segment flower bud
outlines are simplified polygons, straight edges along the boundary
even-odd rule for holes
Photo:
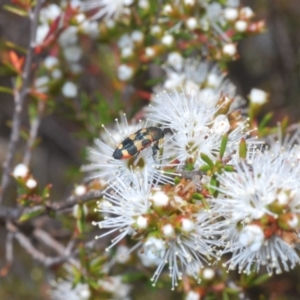
[[[175,237],[175,231],[173,225],[169,224],[165,224],[167,225],[164,225],[161,229],[163,236],[167,238],[171,238]]]
[[[233,43],[227,43],[229,44],[225,44],[222,49],[223,54],[227,56],[232,57],[236,55],[237,53],[236,45]]]
[[[14,168],[13,173],[13,177],[18,178],[24,178],[29,174],[29,170],[27,166],[24,164],[19,164]]]
[[[85,186],[83,185],[80,185],[76,186],[76,187],[74,191],[74,194],[77,196],[83,196],[86,192],[87,190]]]
[[[29,178],[26,182],[26,186],[30,189],[34,189],[37,185],[37,183],[35,179],[31,178]]]

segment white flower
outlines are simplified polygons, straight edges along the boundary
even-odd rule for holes
[[[133,71],[134,72],[132,67],[131,67],[127,65],[123,64],[119,66],[117,71],[118,73],[118,78],[123,81],[129,80],[133,75]]]
[[[114,300],[129,300],[129,294],[131,290],[131,286],[127,284],[122,282],[122,277],[120,276],[111,276],[104,280],[102,280],[102,279],[98,281],[99,286],[107,292],[111,293],[111,295],[109,299]]]
[[[85,20],[80,24],[80,27],[84,33],[88,35],[92,38],[96,38],[99,36],[100,30],[99,32],[99,27],[98,22],[95,21]]]
[[[91,294],[88,285],[79,283],[74,287],[72,280],[65,279],[60,279],[51,284],[52,287],[50,291],[50,296],[51,300],[87,300],[90,298]]]
[[[75,18],[77,22],[77,23],[81,23],[85,21],[86,20],[86,16],[82,13],[78,14],[75,16]]]
[[[151,47],[146,47],[145,52],[146,56],[151,58],[152,57],[155,55],[155,50]]]
[[[225,8],[224,11],[224,15],[225,19],[230,20],[228,21],[233,21],[237,19],[238,15],[238,10],[235,8]]]
[[[127,263],[130,259],[130,250],[127,246],[123,245],[119,245],[117,248],[115,257],[117,262],[121,264],[123,264]]]
[[[201,297],[199,293],[196,292],[191,290],[191,291],[188,292],[185,298],[185,300],[198,300],[202,299],[199,297]]]
[[[158,25],[153,25],[150,29],[150,33],[155,36],[156,35],[160,34],[161,32],[161,27]]]
[[[12,175],[16,178],[24,178],[29,174],[29,170],[27,166],[24,164],[19,164],[14,168],[13,173]]]
[[[246,21],[242,20],[239,20],[235,22],[235,29],[240,32],[244,32],[246,31],[248,27],[248,23]]]
[[[157,94],[162,93],[163,88],[172,91],[175,89],[182,91],[182,88],[188,94],[194,91],[198,93],[199,97],[205,97],[204,92],[206,95],[210,93],[213,103],[215,98],[219,98],[221,95],[224,96],[235,99],[231,107],[231,110],[238,108],[245,104],[245,100],[236,95],[236,86],[226,78],[226,74],[222,73],[216,65],[213,65],[205,61],[201,61],[193,59],[180,59],[180,54],[176,55],[173,51],[168,57],[165,69],[167,77],[162,87],[156,87],[155,92]]]
[[[167,63],[171,66],[176,70],[181,70],[183,65],[183,58],[181,54],[177,52],[172,52],[168,55],[167,59]]]
[[[36,78],[36,79],[34,83],[36,90],[41,93],[44,93],[48,91],[48,85],[50,80],[48,76],[43,76]]]
[[[74,192],[76,196],[83,196],[87,191],[86,186],[82,185],[77,185],[74,191]]]
[[[75,45],[73,46],[68,46],[63,48],[64,57],[65,57],[67,61],[72,62],[78,62],[80,59],[82,55],[82,50],[79,46],[75,46]]]
[[[72,46],[73,45],[77,44],[78,40],[78,33],[77,35],[78,28],[75,26],[69,26],[63,31],[59,37],[59,42],[62,47]]]
[[[127,58],[133,56],[133,48],[131,47],[125,47],[121,49],[121,55],[123,58]]]
[[[220,196],[216,199],[212,200],[214,212],[226,218],[228,224],[226,238],[228,244],[226,251],[233,252],[232,257],[226,264],[231,269],[237,268],[240,272],[244,271],[249,274],[254,268],[257,272],[264,264],[271,275],[274,270],[278,273],[288,270],[300,262],[298,255],[294,249],[294,245],[298,238],[292,230],[297,229],[300,210],[300,184],[299,180],[300,164],[296,157],[295,148],[280,150],[276,148],[263,152],[257,151],[256,155],[251,157],[251,162],[237,162],[233,163],[236,172],[225,172],[219,176],[220,186]]]
[[[121,48],[121,49],[125,47],[133,47],[133,42],[129,34],[123,34],[119,39],[117,43],[119,48]]]
[[[62,88],[62,93],[65,97],[72,98],[77,96],[78,92],[78,90],[76,84],[72,82],[68,81],[66,82],[65,82]]]
[[[212,280],[215,276],[215,272],[214,269],[208,268],[204,268],[202,274],[204,279],[208,280]]]
[[[162,227],[162,232],[165,237],[173,237],[175,236],[175,232],[174,228],[171,224],[167,224]]]
[[[133,31],[131,34],[131,38],[133,42],[141,42],[143,40],[144,36],[144,35],[141,31],[137,30]]]
[[[164,35],[161,40],[162,44],[164,44],[166,46],[170,46],[172,45],[174,41],[174,37],[172,35],[166,34],[168,35]]]
[[[168,262],[170,276],[172,280],[172,289],[176,286],[188,269],[191,275],[197,278],[199,273],[199,268],[203,268],[205,264],[213,257],[217,256],[212,249],[223,244],[216,238],[223,232],[224,222],[217,222],[217,217],[209,212],[202,209],[202,206],[196,206],[192,204],[194,213],[188,218],[185,213],[183,218],[180,210],[175,208],[182,205],[175,202],[167,208],[165,215],[161,207],[156,207],[152,203],[152,196],[159,191],[158,180],[149,180],[146,173],[138,174],[134,173],[132,176],[132,182],[129,184],[118,178],[116,183],[110,186],[114,192],[106,192],[105,199],[112,205],[108,205],[100,200],[97,210],[105,215],[104,220],[93,224],[98,226],[102,229],[108,230],[96,238],[100,238],[112,233],[118,234],[111,240],[112,244],[106,249],[108,250],[119,242],[128,235],[139,240],[133,248],[141,247],[139,254],[144,265],[158,265],[157,269],[154,274],[152,279],[154,286],[164,268]],[[148,223],[148,219],[158,226],[158,228]],[[176,218],[169,210],[179,213]],[[161,219],[167,223],[160,227]],[[147,218],[147,222],[143,221]]]
[[[171,5],[170,4],[166,4],[163,8],[163,13],[167,15],[168,14],[172,13],[173,10]]]
[[[62,73],[60,69],[56,69],[52,71],[51,74],[54,79],[58,79],[62,78]]]
[[[231,57],[236,55],[237,52],[236,45],[232,43],[227,43],[229,44],[225,44],[222,49],[223,54]]]
[[[159,207],[160,206],[165,206],[169,204],[169,197],[162,191],[158,191],[156,192],[151,196],[151,200],[152,200],[154,205]]]
[[[147,0],[139,0],[138,5],[140,8],[145,9],[145,10],[149,8],[149,1]]]
[[[132,170],[139,172],[146,172],[149,176],[149,178],[160,178],[165,182],[170,182],[170,177],[161,170],[165,166],[169,166],[168,159],[167,157],[157,154],[157,157],[153,158],[153,151],[151,146],[141,151],[138,155],[128,159],[114,159],[112,155],[114,151],[123,140],[143,127],[141,123],[138,123],[129,125],[126,118],[125,113],[119,124],[116,118],[117,125],[114,128],[108,131],[104,126],[102,127],[106,130],[101,134],[100,139],[95,141],[96,148],[89,148],[89,155],[88,159],[93,163],[82,167],[83,171],[92,171],[91,177],[95,178],[99,177],[105,180],[106,183],[113,182],[118,177],[125,181],[130,182],[132,179]]]
[[[254,14],[252,9],[249,7],[243,7],[242,9],[241,7],[240,13],[240,17],[247,20],[253,17]]]
[[[115,1],[107,0],[89,0],[82,3],[82,9],[87,10],[92,10],[99,9],[98,12],[93,15],[93,19],[99,19],[103,18],[108,19],[120,19],[122,15],[125,15],[130,13],[129,7],[132,3],[133,5],[134,0],[113,0]]]
[[[193,30],[197,28],[198,24],[198,22],[196,18],[195,17],[191,17],[186,20],[186,25],[188,29]]]
[[[184,0],[184,2],[186,5],[190,5],[191,6],[195,5],[195,0]]]
[[[37,185],[36,179],[35,181],[33,178],[29,178],[26,182],[26,186],[30,189],[34,189]]]
[[[46,23],[42,24],[40,24],[37,28],[36,33],[35,42],[37,45],[42,43],[46,37],[49,32],[50,28],[50,26]]]
[[[250,98],[251,103],[255,104],[262,105],[266,103],[268,99],[268,94],[262,90],[261,89],[253,88],[252,88],[249,95],[249,100]]]
[[[61,12],[61,8],[58,5],[54,4],[49,4],[41,9],[39,16],[39,18],[42,23],[46,23],[52,21],[54,21],[57,17],[61,16],[62,10]]]
[[[228,116],[222,114],[216,117],[218,111],[225,105],[230,105],[225,102],[220,106],[216,104],[221,100],[217,97],[209,97],[197,94],[187,95],[180,93],[174,92],[169,94],[168,93],[160,94],[152,101],[153,104],[149,107],[148,114],[150,120],[159,124],[164,127],[170,128],[174,134],[169,139],[170,146],[167,155],[175,158],[184,164],[189,157],[193,161],[195,170],[204,164],[200,156],[203,153],[209,156],[213,161],[216,160],[220,147],[223,134],[228,132],[228,141],[226,151],[229,155],[237,150],[237,144],[242,137],[246,138],[246,122],[240,122],[235,129],[229,131],[230,128],[229,123]]]
[[[47,69],[52,69],[58,65],[59,63],[59,61],[57,57],[55,56],[47,56],[44,61],[44,64]]]

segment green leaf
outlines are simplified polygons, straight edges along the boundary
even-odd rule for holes
[[[181,177],[176,176],[174,179],[174,183],[175,185],[179,184],[181,179],[179,178]]]
[[[216,176],[212,176],[211,180],[210,181],[209,187],[209,191],[211,195],[216,196],[217,192],[216,188],[218,187],[219,183]]]
[[[5,41],[5,47],[11,49],[16,50],[24,54],[27,54],[27,49],[20,46],[10,41]]]
[[[0,86],[0,92],[5,93],[12,95],[13,95],[13,90],[9,88],[2,86]]]
[[[77,220],[77,228],[80,234],[82,234],[85,230],[85,222],[80,219],[81,220]]]
[[[233,166],[231,165],[226,165],[222,168],[227,172],[233,172],[235,170]]]
[[[206,172],[212,169],[209,165],[204,165],[200,167],[199,170],[205,172]]]
[[[203,153],[202,152],[200,156],[203,161],[212,168],[214,165],[213,161],[208,157],[209,156]]]
[[[274,113],[270,112],[266,114],[261,121],[258,126],[258,130],[260,131],[269,123],[273,116],[273,114]]]
[[[42,209],[35,210],[28,213],[23,214],[19,219],[19,222],[22,222],[27,221],[44,213],[45,212],[45,208],[40,208]]]
[[[260,276],[251,282],[253,286],[254,285],[260,285],[260,284],[265,282],[266,281],[270,278],[270,275],[266,274],[264,274]]]
[[[198,193],[194,193],[192,197],[197,200],[201,200],[205,197],[203,195]]]
[[[226,135],[228,134],[224,135],[221,142],[220,153],[220,158],[223,158],[227,145],[228,139],[228,135]]]
[[[23,17],[27,17],[28,15],[28,11],[21,9],[20,8],[8,5],[4,5],[3,8],[8,11]]]

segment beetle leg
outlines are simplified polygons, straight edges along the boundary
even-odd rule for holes
[[[152,154],[154,161],[156,161],[155,157],[156,157],[158,150],[159,152],[158,141],[156,141],[153,143],[152,150]]]

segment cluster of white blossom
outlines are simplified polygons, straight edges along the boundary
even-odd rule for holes
[[[97,38],[99,35],[99,25],[96,21],[92,21],[79,11],[81,3],[74,0],[69,2],[63,1],[59,5],[54,3],[45,5],[40,11],[39,20],[39,24],[37,27],[35,43],[36,47],[43,46],[44,43],[47,44],[54,38],[58,38],[58,43],[60,50],[55,49],[44,59],[43,66],[44,73],[35,80],[35,86],[38,92],[48,92],[50,83],[59,80],[65,80],[62,86],[61,91],[64,97],[72,98],[77,96],[78,92],[76,83],[71,80],[66,80],[63,79],[65,71],[60,66],[59,58],[60,52],[68,66],[68,72],[75,75],[82,71],[80,60],[83,53],[82,48],[79,44],[79,34],[85,34],[92,38]],[[72,21],[70,25],[66,19],[72,17]]]
[[[299,145],[293,146],[289,144],[284,149],[277,144],[272,146],[270,150],[258,151],[250,160],[234,162],[235,172],[219,174],[220,185],[219,189],[220,193],[219,197],[212,200],[213,204],[212,210],[219,214],[227,220],[226,231],[224,238],[226,245],[225,252],[232,252],[232,258],[225,263],[231,269],[237,269],[248,274],[254,270],[258,271],[261,266],[266,266],[268,273],[287,271],[300,262],[296,247],[299,242],[298,238],[300,214],[300,184],[299,180],[300,168],[300,150]]]
[[[220,158],[220,149],[223,137],[227,135],[227,145],[224,154],[229,165],[239,161],[239,147],[241,139],[245,140],[250,153],[246,156],[250,158],[255,155],[256,140],[249,137],[250,132],[246,121],[236,109],[231,108],[237,106],[231,83],[212,68],[213,74],[220,77],[215,84],[210,86],[211,96],[204,92],[206,78],[211,76],[208,70],[199,81],[198,89],[190,93],[175,91],[167,91],[152,99],[152,103],[146,111],[147,121],[129,124],[124,114],[120,123],[117,119],[116,127],[109,129],[104,127],[101,139],[96,141],[96,148],[89,148],[89,159],[94,163],[83,167],[84,171],[92,171],[92,178],[100,178],[107,188],[103,200],[99,201],[97,211],[101,212],[104,219],[93,223],[105,230],[98,238],[113,234],[112,244],[107,249],[117,245],[127,236],[137,241],[129,252],[137,249],[142,263],[146,266],[158,266],[152,278],[154,285],[167,264],[173,288],[177,286],[179,280],[188,275],[200,280],[201,270],[220,258],[228,237],[228,215],[221,212],[211,197],[204,197],[201,193],[204,189],[202,180],[196,176],[188,180],[180,173],[189,166],[188,170],[197,171],[205,164],[200,155],[205,154],[215,164]],[[130,136],[130,143],[134,145],[136,133],[142,129],[151,126],[158,126],[165,131],[164,141],[160,143],[160,151],[154,156],[152,146],[137,150],[130,158],[116,160],[113,156],[114,151],[125,139]]]
[[[212,1],[189,0],[185,1],[171,1],[165,0],[158,4],[152,4],[147,0],[118,0],[114,1],[104,0],[89,0],[82,2],[81,9],[89,13],[92,20],[98,19],[105,28],[104,32],[112,32],[106,36],[110,39],[114,34],[114,29],[120,25],[122,35],[118,42],[120,58],[120,62],[117,68],[118,78],[122,81],[129,81],[140,67],[136,62],[137,55],[141,61],[148,62],[161,56],[173,52],[176,48],[183,53],[196,42],[199,46],[200,54],[204,56],[211,55],[217,59],[232,60],[238,56],[235,40],[243,34],[259,31],[263,28],[263,24],[253,24],[254,13],[250,7],[243,7],[239,0],[233,1],[224,1],[220,0]],[[139,20],[135,17],[139,15],[146,18],[154,14],[157,15],[155,23],[151,23],[147,26],[139,26]],[[185,33],[186,38],[179,34]]]
[[[52,282],[50,291],[49,292],[51,300],[86,300],[91,299],[91,292],[88,284],[82,283],[78,283],[75,287],[71,276],[70,274],[69,278],[63,279],[61,278],[56,281]],[[104,292],[111,300],[130,300],[129,294],[131,289],[131,286],[122,282],[122,278],[119,276],[111,276],[104,279],[98,280],[98,286],[95,290],[99,289],[98,293]]]
[[[99,148],[91,150],[90,159],[95,163],[84,168],[94,171],[92,177],[99,177],[105,181],[107,185],[104,199],[98,202],[98,210],[105,219],[93,223],[106,230],[97,238],[113,234],[112,243],[107,250],[123,241],[125,237],[130,237],[137,242],[128,252],[137,249],[142,263],[146,266],[158,266],[152,279],[154,285],[167,264],[173,288],[177,287],[179,281],[185,276],[192,276],[200,281],[201,270],[220,258],[223,253],[232,253],[232,257],[223,263],[230,269],[236,269],[249,273],[266,265],[268,273],[286,271],[300,262],[296,247],[298,239],[300,204],[300,183],[298,179],[300,173],[299,136],[298,132],[288,139],[277,141],[271,138],[269,150],[264,146],[258,146],[258,142],[253,138],[245,120],[237,109],[231,83],[212,68],[213,75],[218,74],[221,80],[215,80],[216,84],[209,87],[211,94],[205,93],[207,78],[211,76],[208,70],[199,80],[198,88],[190,93],[183,90],[159,92],[145,112],[148,118],[146,122],[128,125],[125,115],[122,122],[116,125],[117,129],[105,130],[97,144]],[[155,158],[150,146],[126,159],[115,159],[112,155],[114,150],[124,139],[132,134],[132,143],[134,143],[135,131],[151,126],[160,126],[165,132],[164,142],[160,144],[160,150]],[[182,174],[183,170],[200,171],[206,162],[201,155],[205,154],[213,164],[221,161],[220,148],[224,135],[228,139],[223,155],[226,159],[226,165],[231,165],[231,172],[221,171],[215,175],[219,184],[214,188],[218,191],[217,195],[207,193],[211,187],[212,172],[189,178]],[[240,140],[245,140],[248,151],[247,156],[239,157]]]

